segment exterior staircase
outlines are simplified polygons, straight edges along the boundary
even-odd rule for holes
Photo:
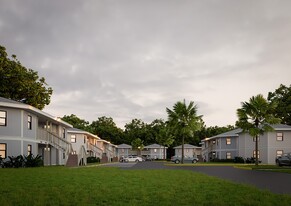
[[[68,159],[66,163],[66,166],[69,167],[77,167],[78,165],[78,155],[76,154],[69,154]]]

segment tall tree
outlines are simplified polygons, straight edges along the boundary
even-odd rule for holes
[[[185,101],[185,99],[183,102],[179,101],[174,105],[172,110],[168,108],[166,108],[166,109],[168,116],[168,121],[170,125],[174,130],[176,136],[181,137],[182,141],[182,157],[181,162],[183,165],[184,161],[184,138],[187,137],[194,137],[194,133],[201,128],[202,122],[202,116],[198,116],[197,113],[197,104],[196,106],[192,100],[187,106]]]
[[[114,144],[119,144],[123,143],[123,130],[117,127],[113,119],[114,118],[103,116],[101,117],[99,117],[98,120],[92,122],[90,126],[91,130],[92,133],[96,134],[103,139],[107,140],[113,143]]]
[[[50,98],[53,91],[51,87],[48,87],[44,77],[39,77],[37,72],[31,69],[28,69],[25,67],[17,60],[16,55],[12,55],[12,59],[8,58],[8,56],[6,52],[6,48],[0,45],[0,96],[17,101],[21,101],[22,102],[33,106],[39,109],[43,109],[47,105],[50,103]]]
[[[256,167],[258,164],[258,135],[262,135],[266,132],[274,130],[273,129],[270,124],[275,124],[280,123],[280,119],[275,117],[272,113],[275,109],[277,105],[273,102],[269,103],[263,96],[264,95],[259,94],[259,95],[251,97],[249,101],[250,102],[242,102],[242,107],[238,109],[237,110],[238,121],[237,121],[236,125],[243,129],[243,131],[248,132],[251,136],[255,138],[255,161]]]
[[[70,114],[72,115],[64,115],[61,119],[66,122],[70,124],[75,128],[76,128],[86,131],[90,131],[89,124],[89,122],[84,120],[85,119],[81,119],[74,114]]]
[[[268,99],[269,101],[277,103],[278,105],[274,112],[274,115],[279,118],[281,118],[283,124],[291,125],[291,85],[288,87],[282,84],[281,83],[280,87],[273,92],[269,92],[268,97]]]
[[[144,144],[146,144],[148,143],[143,141],[145,140],[148,133],[147,126],[142,120],[138,119],[134,119],[129,123],[125,124],[125,132],[124,130],[125,139],[127,144],[131,144],[132,141],[138,138],[142,140]]]

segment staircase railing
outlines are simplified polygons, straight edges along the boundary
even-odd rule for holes
[[[89,145],[89,149],[98,154],[97,155],[100,159],[102,156],[103,150],[97,146],[91,143]]]
[[[82,160],[81,165],[87,165],[87,156],[88,156],[85,148],[83,144],[80,148],[78,155],[78,164],[80,164],[80,162],[83,158],[83,162]]]
[[[58,149],[61,149],[67,153],[67,154],[72,153],[73,153],[73,148],[71,143],[65,139],[52,132],[48,131],[44,129],[38,128],[37,132],[37,139],[43,141],[45,142],[43,143],[49,144]]]

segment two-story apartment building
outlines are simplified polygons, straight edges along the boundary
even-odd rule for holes
[[[199,160],[201,156],[201,152],[202,148],[200,147],[189,144],[184,144],[184,156],[195,157],[199,158]],[[175,151],[175,155],[178,156],[182,156],[182,145],[178,145],[180,146],[174,147]]]
[[[41,155],[45,165],[61,165],[65,164],[70,153],[73,152],[72,146],[67,139],[67,130],[73,126],[38,109],[26,104],[0,97],[0,155],[3,159],[9,156],[27,155],[31,154],[36,155]]]
[[[142,155],[152,159],[166,159],[166,155],[167,147],[161,146],[163,145],[155,144],[150,144],[152,145],[145,146],[143,152],[142,150]]]
[[[236,157],[241,157],[246,158],[255,157],[255,140],[248,133],[244,133],[242,129],[236,129],[231,131],[224,133],[202,140],[202,155],[205,160],[208,161],[215,158],[220,159],[232,159]],[[263,135],[259,136],[259,143],[258,153],[259,159],[262,163],[271,164],[275,164],[275,158],[283,154],[284,153],[291,152],[291,126],[282,124],[272,125],[274,132],[267,132]]]

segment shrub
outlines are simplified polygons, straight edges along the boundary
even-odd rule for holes
[[[20,155],[16,157],[12,156],[8,156],[8,160],[5,161],[5,160],[1,158],[0,163],[1,167],[4,168],[12,168],[29,167],[38,167],[43,166],[43,161],[41,156],[39,155],[38,154],[35,158],[32,153],[31,155],[25,156]]]
[[[234,163],[245,163],[245,161],[243,157],[235,157],[234,159]]]
[[[100,163],[100,158],[98,157],[87,157],[87,163]]]
[[[43,161],[41,156],[39,155],[38,154],[35,158],[33,154],[31,154],[29,155],[24,157],[25,168],[26,167],[38,167],[43,166]]]

